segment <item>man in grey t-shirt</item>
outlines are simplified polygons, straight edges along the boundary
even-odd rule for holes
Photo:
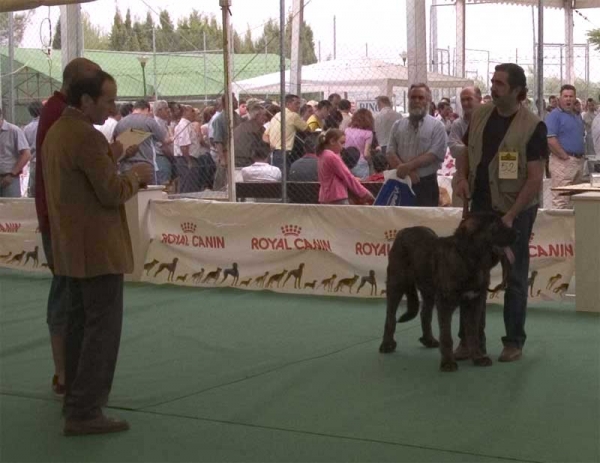
[[[20,180],[20,175],[23,169],[31,157],[30,150],[30,146],[22,130],[18,127],[5,121],[3,117],[2,109],[0,107],[0,197],[10,197],[12,198],[21,197]]]
[[[115,128],[114,134],[115,138],[125,131],[133,129],[151,133],[151,136],[139,145],[138,152],[133,156],[123,160],[119,163],[120,171],[123,172],[130,170],[133,165],[140,162],[145,162],[151,164],[155,170],[154,180],[153,184],[157,184],[156,172],[158,169],[156,162],[156,149],[157,143],[168,143],[168,134],[166,130],[157,123],[152,114],[150,104],[145,100],[139,100],[134,104],[133,113],[120,120]]]
[[[228,146],[229,142],[229,133],[228,122],[225,109],[216,117],[213,123],[213,142],[216,148],[217,156],[217,170],[215,177],[213,188],[215,190],[224,190],[227,185]],[[241,118],[235,111],[238,107],[238,102],[236,96],[232,95],[233,100],[234,118],[233,122],[234,130],[241,122]],[[223,107],[225,107],[225,97],[223,94],[221,101]]]
[[[374,127],[378,143],[381,147],[382,152],[385,156],[391,133],[392,127],[396,121],[402,118],[402,115],[398,113],[392,108],[392,104],[390,100],[387,96],[379,96],[376,100],[379,111],[375,116]]]
[[[156,143],[156,161],[158,168],[157,176],[158,184],[163,185],[168,184],[173,178],[173,166],[174,160],[173,153],[172,134],[169,128],[169,124],[171,117],[171,111],[167,101],[163,100],[159,100],[154,103],[154,119],[161,128],[167,133],[168,137],[169,143],[160,142]]]
[[[467,132],[471,117],[475,109],[481,104],[482,96],[480,89],[477,87],[465,87],[461,92],[460,97],[461,105],[463,112],[463,116],[453,122],[451,128],[449,136],[448,145],[451,155],[456,159],[456,172],[462,172],[462,163],[467,162],[465,153],[466,147],[463,142],[463,138]],[[458,197],[454,191],[456,188],[456,173],[452,180],[452,190],[453,188],[452,202],[454,207],[462,207],[463,203],[462,199]]]

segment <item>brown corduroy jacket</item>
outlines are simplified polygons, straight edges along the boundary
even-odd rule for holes
[[[101,275],[129,273],[133,271],[133,254],[124,206],[125,202],[137,193],[139,186],[134,173],[119,174],[108,143],[103,135],[94,128],[90,120],[81,112],[72,108],[67,108],[60,119],[53,125],[47,135],[42,148],[43,170],[50,222],[55,274],[77,278],[88,278]]]

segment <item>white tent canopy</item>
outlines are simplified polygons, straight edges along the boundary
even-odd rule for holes
[[[16,11],[20,10],[24,10],[36,8],[42,6],[53,6],[71,4],[91,2],[96,0],[0,0],[0,12]]]
[[[515,5],[538,6],[538,0],[467,0],[467,4],[488,3],[508,4]],[[600,0],[574,0],[572,7],[574,9],[593,8],[600,7]],[[565,4],[565,0],[543,0],[543,4],[545,8],[564,8]]]
[[[394,87],[406,88],[408,84],[408,70],[405,66],[367,58],[360,59],[330,60],[302,67],[301,74],[302,78],[301,87],[302,91],[307,93],[320,92],[328,93],[337,92],[372,92],[392,96]],[[280,93],[280,73],[272,73],[254,78],[233,82],[233,91],[237,93]],[[461,88],[468,85],[473,85],[473,81],[457,77],[428,72],[428,85],[432,88]],[[289,69],[286,73],[286,83],[289,83],[290,75]]]

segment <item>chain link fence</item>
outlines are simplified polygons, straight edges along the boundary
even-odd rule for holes
[[[447,28],[461,30],[463,17],[453,5],[435,0],[415,9],[417,17],[410,17],[403,5],[395,6],[393,14],[385,15],[375,27],[392,31],[389,40],[375,40],[361,30],[361,23],[348,23],[348,15],[324,17],[322,5],[312,0],[288,1],[282,15],[274,9],[266,11],[262,21],[246,26],[242,8],[235,1],[231,8],[232,31],[224,42],[222,16],[212,3],[206,12],[183,8],[178,2],[131,0],[107,22],[99,21],[97,11],[114,13],[114,0],[101,0],[83,5],[80,25],[71,24],[69,30],[77,30],[83,36],[84,54],[116,78],[119,91],[119,111],[100,129],[111,142],[126,127],[137,127],[131,112],[154,116],[154,123],[140,128],[154,132],[137,160],[156,165],[156,183],[164,185],[170,195],[225,200],[232,197],[228,189],[231,174],[239,201],[318,203],[319,197],[318,160],[316,154],[319,135],[332,127],[341,130],[346,142],[341,157],[345,168],[376,197],[389,164],[386,155],[391,123],[409,112],[408,83],[416,72],[432,89],[431,113],[447,124],[461,115],[459,92],[465,86],[478,85],[484,96],[490,93],[489,82],[496,64],[515,61],[525,69],[531,89],[527,103],[535,111],[536,42],[502,53],[474,47],[479,42],[469,35],[464,57],[460,53],[460,35],[443,33]],[[1,100],[5,119],[23,128],[34,119],[40,105],[62,86],[62,54],[71,42],[60,22],[62,8],[51,7],[0,16],[0,52]],[[599,52],[585,42],[574,45],[573,77],[585,114],[589,98],[600,98]],[[544,45],[544,97],[556,96],[568,77],[566,45],[550,43]],[[228,151],[228,122],[224,108],[225,79],[224,44],[230,46],[234,100],[233,156]],[[454,162],[449,152],[439,168],[440,205],[451,205]],[[389,12],[389,6],[375,0],[373,7]],[[422,54],[411,45],[427,43]],[[282,64],[285,71],[285,87],[281,87]],[[282,144],[282,109],[286,134]],[[23,195],[35,194],[23,186]],[[228,172],[230,158],[236,168]]]

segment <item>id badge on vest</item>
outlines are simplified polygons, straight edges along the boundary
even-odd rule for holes
[[[498,156],[499,162],[499,179],[518,179],[518,169],[519,155],[518,151],[500,151]]]

